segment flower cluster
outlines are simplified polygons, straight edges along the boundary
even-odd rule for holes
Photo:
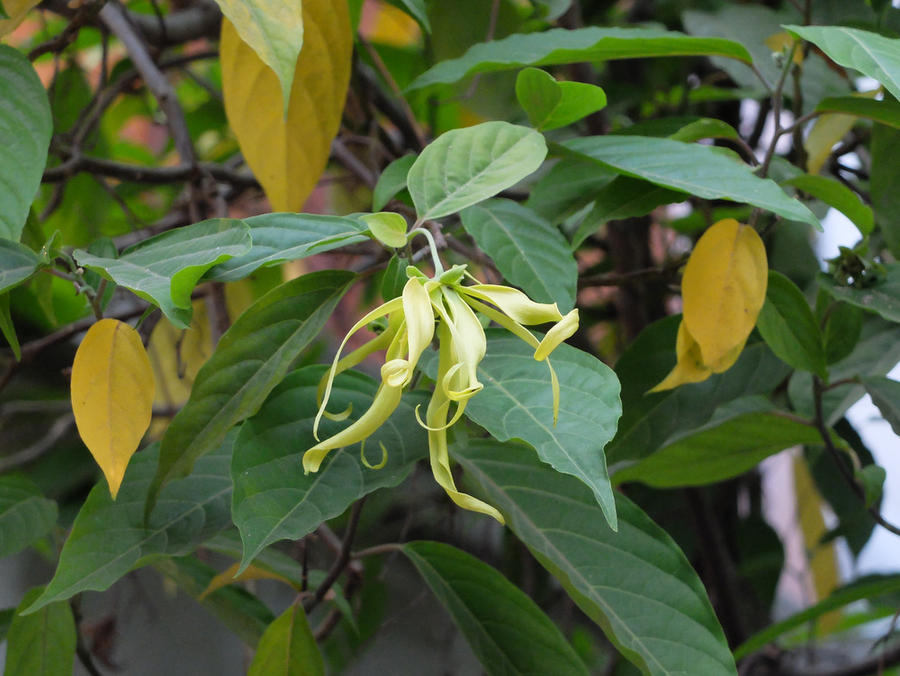
[[[483,284],[462,285],[467,274],[465,266],[455,266],[448,271],[436,270],[435,278],[428,278],[415,267],[407,268],[408,280],[400,296],[369,312],[354,325],[343,341],[319,389],[321,403],[313,426],[317,444],[304,453],[303,470],[316,472],[329,451],[362,442],[387,420],[399,404],[403,390],[410,384],[416,363],[437,334],[439,352],[438,369],[434,390],[423,421],[416,410],[418,421],[428,431],[430,462],[435,479],[457,505],[466,509],[487,514],[503,523],[503,517],[494,507],[457,490],[450,468],[446,430],[460,419],[468,401],[484,387],[478,380],[477,367],[487,351],[485,333],[476,311],[513,333],[535,349],[534,359],[547,362],[551,374],[554,424],[558,413],[559,399],[558,380],[547,357],[562,342],[574,333],[578,325],[578,310],[573,310],[563,317],[555,304],[536,303],[519,290],[507,286]],[[356,421],[330,438],[319,441],[318,428],[323,416],[338,420],[347,418],[351,410],[338,414],[325,413],[335,376],[359,363],[369,355],[386,349],[385,362],[381,368],[381,382],[370,408]],[[351,335],[371,322],[387,317],[387,328],[378,336],[341,359],[341,353]],[[525,326],[551,323],[555,324],[540,342]]]

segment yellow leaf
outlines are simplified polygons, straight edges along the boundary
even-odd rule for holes
[[[113,319],[101,319],[89,329],[75,355],[72,371],[71,398],[76,423],[80,436],[107,478],[111,494],[115,499],[129,461],[151,422],[155,385],[152,369],[138,333],[127,324]]]
[[[698,345],[688,331],[683,320],[679,326],[676,342],[676,351],[677,361],[676,365],[663,381],[650,390],[649,393],[657,392],[672,389],[683,384],[701,382],[707,379],[714,371],[703,363]]]
[[[267,64],[277,76],[282,90],[283,110],[285,114],[288,108],[296,64],[303,42],[302,1],[288,2],[281,0],[216,0],[224,15],[235,28],[243,42],[250,46],[263,62]]]
[[[421,30],[418,23],[408,14],[399,9],[383,2],[365,3],[360,27],[360,31],[370,42],[402,48],[417,44],[421,37]]]
[[[711,226],[697,243],[686,265],[682,286],[684,323],[690,334],[698,344],[703,364],[722,370],[722,364],[731,365],[756,323],[758,315],[765,301],[768,273],[765,247],[755,230],[732,219],[724,219]]]
[[[347,3],[328,0],[303,0],[304,37],[302,49],[298,57],[287,116],[282,115],[282,92],[275,74],[238,35],[233,25],[227,20],[223,20],[220,48],[224,101],[227,116],[246,160],[263,187],[274,211],[300,211],[325,167],[329,156],[331,143],[338,130],[349,81],[352,42]]]
[[[28,12],[39,3],[40,0],[3,0],[3,6],[10,19],[0,20],[0,37],[11,33],[23,20]]]
[[[217,590],[240,581],[260,579],[271,579],[278,580],[296,589],[297,585],[286,577],[251,564],[239,575],[235,576],[240,566],[240,562],[236,562],[214,577],[213,577],[207,587],[200,595],[197,599],[202,600]]]
[[[811,174],[818,174],[830,156],[832,149],[852,128],[857,120],[857,116],[833,113],[820,116],[813,125],[803,143],[807,154],[807,171]],[[874,98],[881,89],[879,89],[854,95],[866,98]]]

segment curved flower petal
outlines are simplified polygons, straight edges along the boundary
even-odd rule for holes
[[[402,303],[406,326],[408,341],[408,359],[411,364],[416,365],[422,353],[430,344],[434,334],[434,315],[429,294],[419,279],[413,277],[408,280],[402,292]]]
[[[402,299],[396,298],[369,312],[355,324],[346,335],[340,345],[335,356],[328,374],[326,385],[322,397],[322,401],[314,421],[313,430],[314,437],[318,440],[318,427],[329,399],[333,381],[336,376],[342,350],[351,336],[372,321],[401,309],[402,305]]]
[[[467,295],[491,303],[496,306],[505,314],[520,324],[529,325],[560,321],[563,317],[555,303],[550,304],[538,303],[532,300],[524,293],[511,287],[500,285],[477,284],[470,286],[458,286],[454,288]]]
[[[402,392],[402,387],[392,387],[383,383],[378,389],[370,407],[359,419],[343,430],[313,446],[304,453],[303,460],[304,473],[316,472],[329,451],[351,445],[363,441],[378,429],[390,416],[400,403]]]
[[[550,329],[542,340],[534,355],[535,360],[539,361],[543,361],[557,346],[570,337],[577,331],[579,323],[579,315],[577,309],[573,309]]]

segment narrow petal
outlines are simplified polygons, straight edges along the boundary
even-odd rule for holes
[[[434,315],[429,294],[419,279],[413,277],[405,284],[402,295],[402,300],[408,339],[408,359],[411,364],[415,365],[423,352],[430,344],[434,334]]]
[[[570,337],[577,331],[579,323],[579,315],[577,309],[573,309],[549,330],[545,336],[541,341],[539,347],[535,350],[534,358],[539,361],[543,361],[557,346]]]
[[[464,302],[454,290],[444,288],[443,293],[450,316],[448,327],[451,332],[451,348],[457,359],[459,366],[458,370],[461,387],[456,389],[467,397],[482,389],[482,385],[477,380],[477,368],[486,353],[486,339],[483,327],[469,305]]]
[[[316,472],[329,451],[351,445],[363,441],[378,429],[390,416],[400,403],[402,392],[402,387],[391,387],[383,383],[379,388],[370,407],[359,419],[343,430],[313,446],[304,453],[303,460],[304,473]]]
[[[344,338],[337,351],[327,378],[326,385],[322,397],[322,401],[314,421],[313,430],[314,436],[318,441],[318,427],[329,399],[333,381],[338,371],[338,366],[340,359],[340,355],[349,338],[356,332],[374,320],[402,309],[402,301],[399,297],[376,308],[368,313],[353,326]]]
[[[511,287],[500,285],[477,284],[470,286],[462,286],[456,287],[464,294],[491,303],[496,306],[504,313],[520,324],[529,325],[560,321],[563,317],[555,303],[551,304],[533,302],[525,293]]]
[[[471,297],[467,297],[466,302],[472,307],[500,325],[537,350],[541,346],[539,342],[530,331],[514,320],[495,309],[480,302]]]

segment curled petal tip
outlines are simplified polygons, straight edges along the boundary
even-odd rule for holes
[[[579,324],[579,315],[577,309],[573,309],[552,327],[541,341],[539,346],[535,351],[534,358],[539,361],[543,361],[557,347],[577,331]]]

